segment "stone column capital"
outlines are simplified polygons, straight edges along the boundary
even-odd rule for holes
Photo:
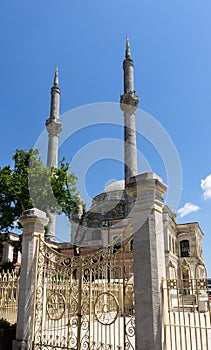
[[[20,222],[23,226],[23,233],[24,235],[29,234],[44,234],[44,229],[46,225],[47,225],[49,220],[44,212],[36,208],[33,208],[25,211],[24,212],[20,218]]]
[[[138,193],[138,195],[142,193],[150,190],[155,192],[158,196],[162,197],[164,196],[166,192],[168,187],[163,182],[162,178],[157,175],[156,173],[150,172],[145,172],[135,176],[135,180],[137,185]]]
[[[163,204],[163,197],[165,194],[168,186],[164,184],[162,180],[159,176],[152,172],[146,172],[133,177],[132,176],[130,184],[127,187],[127,193],[129,197],[133,199],[132,206],[133,210],[144,210],[152,208],[162,208]]]

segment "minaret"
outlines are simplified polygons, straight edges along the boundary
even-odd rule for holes
[[[131,176],[137,175],[137,161],[136,138],[135,115],[139,100],[138,97],[135,93],[134,86],[134,63],[131,58],[129,40],[130,39],[126,38],[126,45],[125,58],[123,62],[124,78],[124,93],[120,97],[120,106],[124,114],[124,152],[125,182],[125,186],[129,184]]]
[[[51,89],[51,98],[50,113],[50,117],[46,121],[46,128],[48,132],[48,143],[47,166],[52,167],[58,168],[58,145],[59,135],[62,129],[62,123],[59,118],[60,108],[60,92],[58,74],[58,66],[56,68],[53,87]],[[50,214],[50,220],[49,231],[46,236],[46,240],[55,240],[55,227],[56,215]]]

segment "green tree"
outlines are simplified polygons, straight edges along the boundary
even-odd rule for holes
[[[22,228],[18,220],[23,211],[35,207],[48,213],[66,214],[68,218],[77,211],[81,201],[76,187],[77,179],[75,175],[70,172],[70,168],[64,158],[60,163],[59,168],[49,168],[44,166],[38,154],[38,151],[30,149],[29,151],[17,150],[13,156],[14,166],[7,166],[0,168],[0,232],[7,232],[15,227]]]

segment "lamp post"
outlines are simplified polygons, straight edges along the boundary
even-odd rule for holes
[[[102,225],[103,227],[107,227],[107,244],[109,247],[110,243],[110,229],[112,225],[112,221],[111,220],[108,220],[104,221]],[[109,253],[111,253],[109,249],[108,250],[108,255],[107,270],[107,275],[108,283],[110,283],[110,257]]]
[[[103,220],[102,227],[107,227],[107,245],[110,245],[110,229],[112,225],[112,220],[105,220],[104,222]]]

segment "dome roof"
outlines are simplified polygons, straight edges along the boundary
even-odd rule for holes
[[[123,180],[119,180],[114,182],[106,186],[103,192],[106,193],[116,191],[124,191],[125,189],[125,181]]]

